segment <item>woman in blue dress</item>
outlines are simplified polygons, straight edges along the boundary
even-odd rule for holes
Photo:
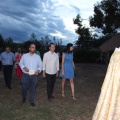
[[[65,97],[64,90],[65,83],[66,79],[69,79],[70,80],[70,84],[72,93],[72,96],[73,100],[77,100],[76,99],[74,95],[74,72],[75,66],[73,60],[73,48],[74,50],[73,44],[69,43],[68,42],[65,52],[63,52],[62,57],[62,68],[60,73],[60,77],[62,77],[62,97]]]

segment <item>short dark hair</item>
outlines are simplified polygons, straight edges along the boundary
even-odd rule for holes
[[[5,49],[8,48],[10,48],[10,46],[6,46]]]
[[[35,47],[37,46],[33,43],[32,42],[29,46],[30,49],[31,45],[35,45]]]
[[[51,46],[52,45],[56,45],[54,43],[50,43],[49,46],[50,48]]]

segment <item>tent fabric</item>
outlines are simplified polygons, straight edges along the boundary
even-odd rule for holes
[[[103,84],[101,90],[100,96],[94,113],[92,120],[120,120],[120,49],[116,48],[112,56],[111,57],[109,65],[107,71]]]
[[[100,50],[103,52],[106,52],[115,50],[116,47],[120,47],[120,33],[117,33],[117,34],[107,41],[100,46]]]

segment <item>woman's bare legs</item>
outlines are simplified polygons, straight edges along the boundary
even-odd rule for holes
[[[72,94],[73,100],[77,100],[76,99],[74,95],[74,80],[72,79],[70,79],[70,83]]]
[[[66,79],[64,78],[62,78],[62,97],[65,97],[64,90],[65,83]]]

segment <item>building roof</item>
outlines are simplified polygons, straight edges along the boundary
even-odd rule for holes
[[[116,47],[120,47],[120,33],[118,33],[110,39],[104,43],[99,47],[102,52],[106,52],[114,50]]]

